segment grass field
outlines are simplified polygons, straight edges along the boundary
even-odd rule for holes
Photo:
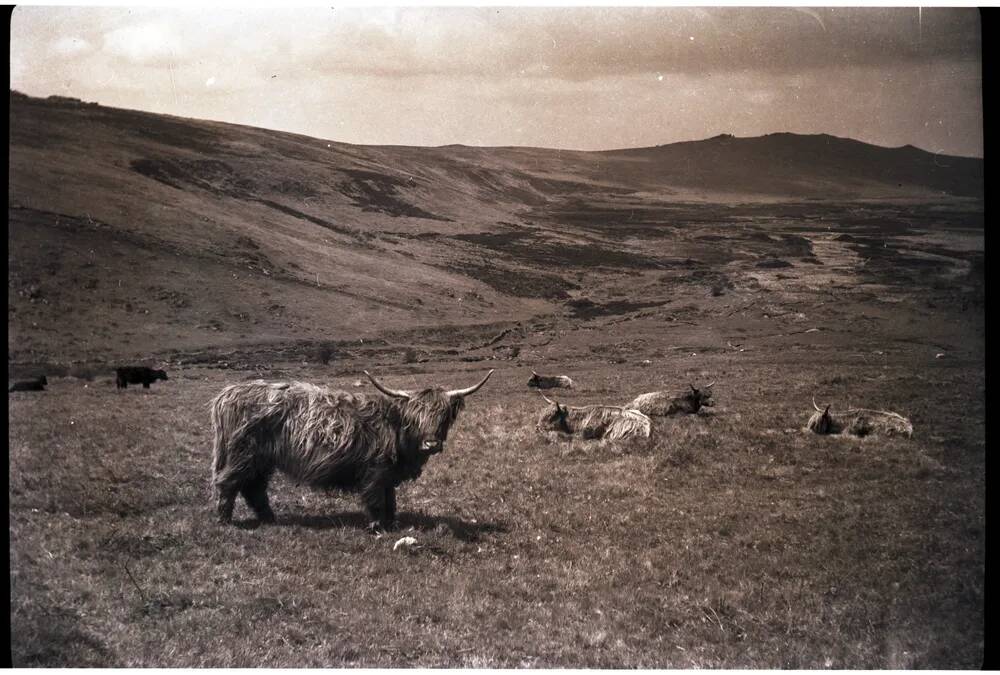
[[[48,392],[8,394],[11,649],[16,666],[352,666],[943,669],[981,667],[984,650],[985,518],[985,262],[982,163],[822,137],[727,138],[619,153],[566,153],[534,148],[366,148],[249,128],[32,99],[12,103],[8,262],[8,378],[48,374]],[[234,527],[217,525],[211,503],[209,402],[225,385],[254,378],[300,379],[354,391],[365,368],[393,387],[470,386],[490,367],[498,371],[468,402],[441,453],[399,495],[400,531],[374,537],[354,496],[313,492],[279,478],[270,491],[278,525],[260,527],[240,501]],[[624,404],[643,392],[714,383],[715,406],[696,416],[656,421],[650,440],[620,444],[561,440],[536,433],[544,401],[525,385],[532,371],[572,376],[576,387],[549,393],[570,404]],[[913,420],[913,439],[818,437],[802,430],[818,403],[893,410]],[[169,381],[116,391],[113,366],[141,362],[167,369]],[[417,539],[415,547],[392,550],[403,535]],[[842,165],[822,164],[835,145]]]
[[[915,440],[817,438],[802,431],[811,392],[797,382],[835,373],[854,383],[848,362],[770,364],[758,358],[727,366],[728,380],[717,386],[718,405],[708,414],[659,423],[651,441],[623,445],[549,441],[532,430],[542,404],[523,388],[526,369],[504,369],[468,404],[444,452],[400,496],[402,532],[373,538],[355,499],[315,493],[279,480],[271,491],[280,525],[260,528],[240,503],[235,528],[215,524],[208,489],[210,440],[205,403],[234,373],[192,369],[153,389],[117,392],[108,381],[59,380],[43,398],[11,395],[10,468],[13,651],[17,665],[216,666],[471,666],[874,668],[975,667],[981,662],[984,535],[983,430],[960,420],[983,418],[982,381],[952,363],[924,371],[919,380],[905,362],[883,367],[854,391],[910,409],[919,432]],[[582,366],[578,376],[596,390],[640,391],[657,386],[661,372],[593,363]],[[465,365],[403,379],[465,384],[477,371]],[[939,407],[896,393],[933,380]],[[396,538],[415,535],[419,549],[392,551]],[[350,388],[350,380],[315,378]],[[718,356],[703,366],[721,368]]]

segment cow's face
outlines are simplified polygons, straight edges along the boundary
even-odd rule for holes
[[[572,433],[568,422],[569,414],[569,409],[555,402],[543,412],[538,422],[538,426],[541,431],[556,431],[569,434]]]
[[[163,370],[155,370],[154,373],[154,378],[166,381],[168,380],[167,373]]]
[[[464,398],[474,393],[485,384],[494,371],[490,370],[478,384],[463,389],[447,390],[437,387],[426,389],[418,393],[391,389],[382,384],[365,370],[365,373],[377,389],[397,402],[401,418],[400,427],[401,441],[407,447],[416,446],[422,454],[429,455],[441,452],[451,426],[464,406]]]
[[[540,377],[535,373],[533,373],[527,384],[528,387],[538,387],[540,384]]]
[[[714,407],[714,402],[712,399],[712,393],[710,389],[705,389],[701,390],[695,390],[695,396],[698,403],[699,407]]]
[[[443,451],[450,428],[464,405],[464,399],[460,397],[449,397],[443,389],[433,388],[416,393],[401,403],[402,423],[404,433],[408,441],[407,445],[415,445],[424,455],[432,455]]]
[[[830,406],[827,406],[826,409],[821,411],[817,407],[817,412],[811,417],[808,423],[808,427],[814,432],[818,434],[825,434],[836,433],[838,430],[832,417],[829,412]]]

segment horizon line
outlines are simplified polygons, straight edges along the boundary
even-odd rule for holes
[[[909,147],[931,155],[964,159],[984,160],[983,155],[960,155],[930,150],[912,143],[895,146],[882,145],[848,136],[840,136],[826,132],[805,133],[786,131],[769,132],[754,136],[739,136],[725,131],[708,136],[645,146],[619,147],[590,150],[529,145],[475,145],[459,142],[436,145],[418,145],[403,143],[359,143],[315,136],[300,132],[290,131],[224,120],[198,117],[192,117],[137,108],[120,107],[60,94],[51,94],[47,96],[35,96],[9,87],[9,103],[13,102],[13,95],[39,101],[58,100],[77,102],[81,105],[170,117],[186,120],[223,124],[297,136],[322,141],[357,147],[426,149],[441,149],[455,147],[482,150],[543,150],[555,152],[589,153],[594,154],[662,148],[676,145],[703,142],[721,138],[729,138],[743,140],[757,139],[775,135],[786,135],[802,137],[814,137],[825,136],[836,139],[850,141],[888,150],[901,150]]]

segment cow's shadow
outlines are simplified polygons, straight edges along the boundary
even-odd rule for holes
[[[449,516],[432,516],[424,513],[400,512],[397,517],[397,529],[389,533],[400,533],[412,529],[419,532],[427,532],[443,530],[460,540],[466,542],[478,542],[483,534],[508,532],[508,527],[502,523],[465,520],[460,518]],[[370,521],[366,514],[356,511],[347,511],[326,515],[315,515],[295,513],[277,515],[276,527],[291,526],[320,530],[347,528],[367,531]],[[256,517],[242,520],[233,520],[233,526],[247,530],[255,530],[263,525]]]

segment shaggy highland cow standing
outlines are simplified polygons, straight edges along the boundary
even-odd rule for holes
[[[573,383],[571,378],[562,375],[556,376],[548,376],[540,375],[532,370],[532,375],[527,384],[528,387],[541,389],[558,388],[573,388]]]
[[[116,389],[127,389],[128,384],[142,384],[143,388],[148,389],[152,383],[158,380],[168,381],[167,373],[163,370],[156,370],[142,366],[128,366],[116,368]]]
[[[8,392],[25,391],[44,391],[46,386],[48,383],[47,378],[44,374],[40,376],[29,380],[21,380],[15,381],[9,385]]]
[[[913,432],[912,423],[906,418],[894,412],[863,409],[850,409],[839,412],[835,415],[830,414],[830,404],[822,411],[813,399],[814,412],[807,422],[807,428],[817,434],[845,434],[860,437],[876,434],[890,436],[898,435],[911,437]]]
[[[694,385],[689,385],[690,389],[680,396],[674,396],[664,391],[646,393],[637,397],[626,406],[631,409],[636,409],[650,416],[668,416],[682,414],[695,414],[703,407],[710,407],[714,405],[711,388],[714,382],[700,390],[695,388]]]
[[[482,387],[494,371],[490,371],[476,386],[449,392],[436,386],[415,393],[389,389],[364,372],[384,397],[345,392],[301,382],[270,383],[258,381],[227,386],[211,403],[211,419],[214,432],[213,483],[220,522],[230,522],[237,493],[241,494],[262,523],[276,520],[267,496],[268,483],[275,469],[312,487],[359,492],[372,522],[371,529],[392,529],[396,516],[395,488],[404,481],[417,478],[431,455],[441,452],[449,430],[464,405],[464,399]]]
[[[538,421],[538,428],[542,433],[554,431],[587,439],[604,439],[616,441],[636,437],[649,438],[651,431],[651,421],[649,417],[637,410],[615,406],[597,405],[582,407],[572,407],[564,406],[543,396],[552,407],[545,409]]]

